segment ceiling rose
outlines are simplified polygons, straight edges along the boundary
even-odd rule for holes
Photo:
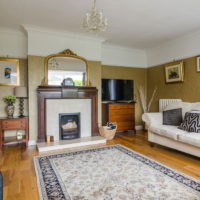
[[[95,32],[95,33],[99,32],[104,31],[106,30],[108,25],[108,21],[106,17],[104,15],[103,17],[103,12],[98,10],[96,7],[96,0],[93,0],[93,6],[91,10],[90,11],[86,13],[85,18],[84,16],[83,26],[87,31],[91,32]]]

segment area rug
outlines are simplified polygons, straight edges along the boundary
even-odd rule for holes
[[[35,168],[36,172],[40,199],[43,200],[200,200],[200,182],[192,178],[171,169],[151,159],[120,145],[113,145],[96,148],[50,155],[34,157]]]

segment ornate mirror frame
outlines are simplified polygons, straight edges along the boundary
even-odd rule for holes
[[[89,78],[88,65],[87,60],[84,58],[79,56],[69,49],[67,49],[57,54],[52,54],[46,57],[44,62],[45,68],[45,79],[44,77],[43,85],[49,85],[48,82],[48,63],[49,59],[53,58],[54,57],[69,57],[77,59],[79,59],[85,62],[86,66],[86,72],[85,81],[85,85],[82,86],[88,86],[89,84],[89,80],[88,76]]]

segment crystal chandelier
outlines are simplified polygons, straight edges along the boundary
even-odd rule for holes
[[[93,1],[93,6],[90,12],[87,12],[83,22],[83,27],[88,31],[92,32],[96,32],[96,33],[101,31],[105,31],[106,30],[108,25],[107,18],[104,17],[102,11],[99,11],[96,7],[96,0]]]

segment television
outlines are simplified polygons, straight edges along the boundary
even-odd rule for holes
[[[128,101],[133,100],[133,84],[134,84],[133,80],[129,80],[113,79],[102,79],[102,101]]]

